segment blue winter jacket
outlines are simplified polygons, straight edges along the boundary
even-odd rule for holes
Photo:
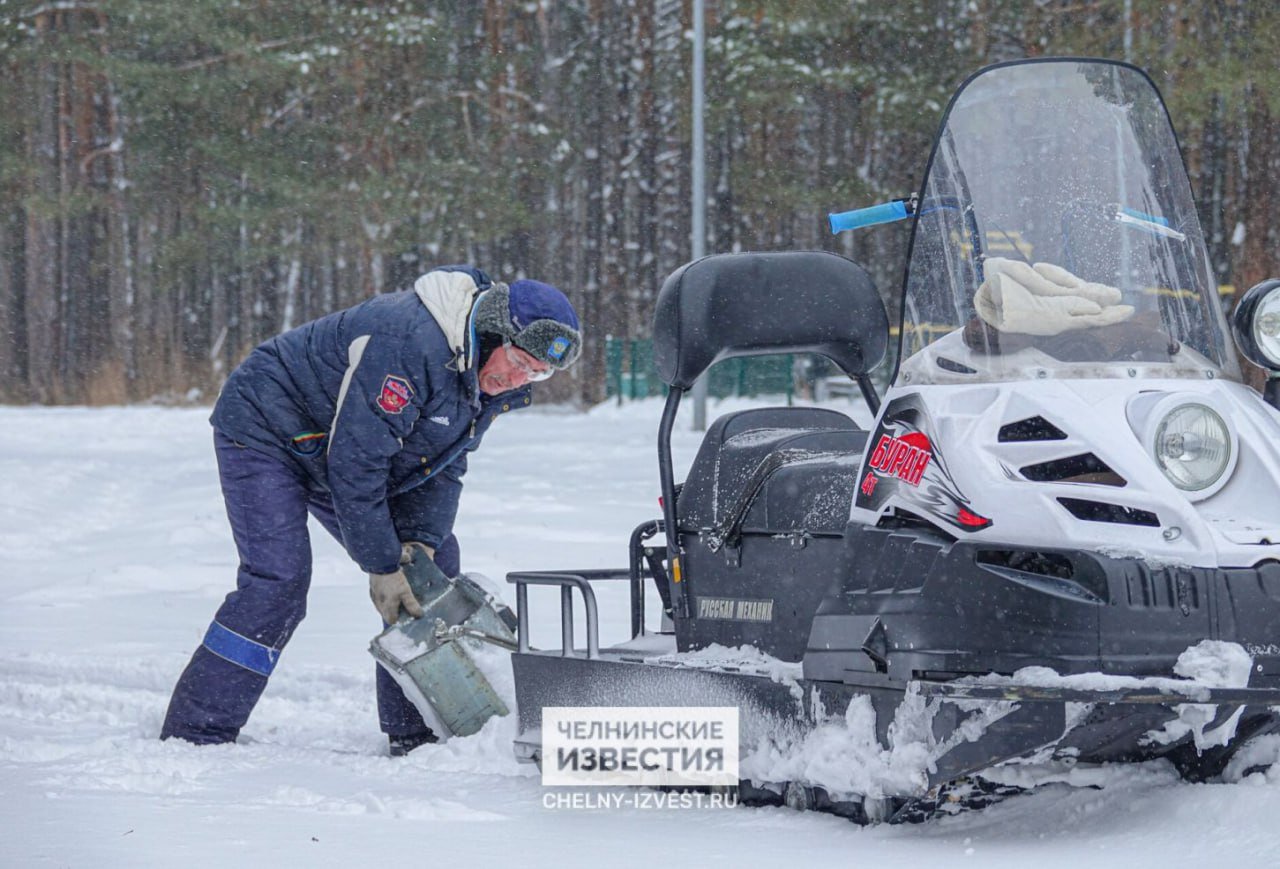
[[[243,445],[277,456],[305,472],[315,490],[330,492],[348,553],[366,573],[390,573],[398,568],[402,540],[418,540],[436,547],[452,532],[467,456],[499,413],[530,404],[528,386],[490,398],[479,391],[473,316],[475,302],[492,284],[482,271],[465,265],[435,269],[419,278],[413,290],[378,296],[349,309],[328,315],[271,339],[256,348],[225,382],[210,421],[215,428]]]

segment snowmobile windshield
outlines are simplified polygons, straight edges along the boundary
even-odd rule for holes
[[[1240,377],[1179,148],[1161,97],[1145,73],[1115,62],[1057,60],[1000,65],[975,76],[957,93],[945,117],[916,207],[917,216],[905,285],[900,383],[962,383],[1055,377]]]

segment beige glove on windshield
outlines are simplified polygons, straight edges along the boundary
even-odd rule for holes
[[[420,618],[423,614],[423,609],[413,593],[403,570],[399,569],[391,574],[370,574],[370,596],[385,624],[392,624],[397,621],[402,607],[412,618]],[[402,544],[401,564],[405,565],[411,562],[415,548],[424,551],[429,558],[434,558],[434,549],[420,542],[411,542]]]
[[[999,331],[1047,336],[1082,328],[1110,325],[1128,319],[1134,312],[1133,306],[1117,304],[1123,296],[1119,289],[1107,285],[1088,282],[1060,267],[1049,263],[1036,263],[1033,267],[1023,262],[991,257],[984,261],[985,280],[975,295],[974,301],[979,317]]]

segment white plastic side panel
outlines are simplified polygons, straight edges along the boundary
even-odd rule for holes
[[[1057,548],[1071,547],[1197,566],[1251,566],[1264,559],[1280,558],[1280,415],[1244,385],[1218,380],[1045,379],[1027,382],[894,388],[887,395],[859,475],[861,495],[855,495],[852,519],[872,524],[893,508],[922,516],[920,487],[875,470],[873,456],[885,421],[907,405],[920,407],[932,430],[927,433],[933,461],[943,464],[964,512],[944,521],[935,514],[924,516],[958,538]],[[1165,477],[1128,422],[1125,407],[1141,390],[1208,397],[1227,413],[1227,424],[1237,433],[1240,453],[1234,472],[1220,491],[1195,505]],[[1035,482],[1021,472],[1030,465],[1091,453],[1125,480],[1123,486],[1081,482]],[[1058,499],[1063,498],[1090,500],[1156,514],[1158,526],[1077,519]],[[1000,427],[1039,415],[1067,434],[1066,439],[1000,442]],[[891,482],[872,505],[865,492]]]

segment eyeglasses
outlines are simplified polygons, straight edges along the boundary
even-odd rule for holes
[[[544,363],[539,363],[524,351],[512,345],[509,340],[504,340],[503,348],[507,358],[513,367],[523,373],[528,381],[533,382],[546,380],[552,376],[554,370],[551,366]],[[544,367],[534,367],[534,365],[541,365]]]

